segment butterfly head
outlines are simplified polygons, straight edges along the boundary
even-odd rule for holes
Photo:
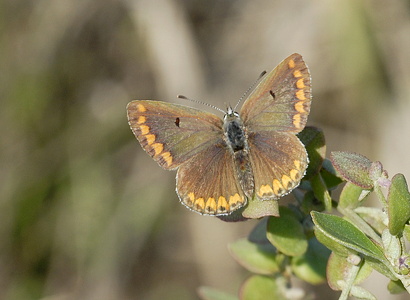
[[[229,105],[226,112],[224,116],[224,123],[229,122],[231,121],[240,119],[239,114]]]

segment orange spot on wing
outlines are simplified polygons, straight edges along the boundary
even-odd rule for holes
[[[269,195],[273,194],[273,190],[271,186],[269,185],[261,185],[259,189],[259,191],[258,195],[261,196],[265,195]]]
[[[137,122],[137,124],[142,124],[146,122],[146,117],[144,116],[139,116]]]
[[[171,166],[172,164],[172,160],[173,162],[172,156],[170,152],[165,152],[161,154],[162,158],[164,159],[168,166]]]
[[[229,204],[232,209],[234,209],[240,204],[244,202],[243,197],[241,197],[238,193],[234,194],[236,195],[230,196],[229,200]]]
[[[137,111],[140,112],[146,112],[146,110],[147,110],[145,106],[141,104],[137,104]]]
[[[148,134],[150,130],[149,126],[146,125],[142,125],[140,126],[141,134],[144,135]]]
[[[273,190],[275,195],[278,195],[282,194],[283,190],[283,187],[279,180],[275,179],[273,181]]]
[[[298,90],[296,93],[296,97],[300,100],[306,100],[306,98],[303,90]]]
[[[289,68],[291,69],[295,67],[295,64],[294,60],[290,59],[292,60],[289,60],[288,65]]]
[[[148,145],[150,145],[154,143],[155,141],[155,135],[151,134],[146,134],[148,135],[145,135],[146,140]]]
[[[190,192],[188,195],[187,204],[190,206],[192,206],[195,200],[195,196],[193,192]]]
[[[294,106],[295,110],[301,113],[305,113],[306,112],[304,108],[304,103],[302,101],[298,101]]]
[[[221,196],[218,199],[218,201],[217,210],[222,213],[225,212],[229,211],[230,209],[229,205],[225,197]]]
[[[201,197],[201,198],[196,199],[195,204],[195,209],[196,209],[201,212],[203,211],[205,207],[205,203],[204,198]]]
[[[159,143],[156,143],[152,145],[153,150],[154,148],[155,154],[155,155],[159,155],[163,150],[163,144]]]
[[[300,70],[296,70],[293,72],[293,76],[297,78],[300,77],[302,77],[302,72],[301,74]]]
[[[289,188],[289,185],[292,181],[290,177],[286,175],[283,175],[282,178],[282,182],[283,186],[287,189]]]
[[[299,171],[295,169],[292,169],[290,172],[290,176],[292,180],[293,181],[297,181],[299,179],[299,175],[300,175]]]
[[[301,79],[297,80],[296,85],[297,88],[301,89],[305,87],[304,80],[302,77]]]
[[[300,128],[301,126],[301,115],[299,114],[295,114],[293,117],[293,123],[296,128]]]
[[[294,164],[296,168],[296,169],[300,170],[301,162],[298,160],[294,160]]]
[[[205,208],[205,209],[207,212],[214,213],[216,212],[216,203],[215,198],[210,197],[210,199],[209,197],[206,203]]]

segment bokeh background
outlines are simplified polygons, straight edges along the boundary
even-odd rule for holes
[[[321,127],[326,135],[328,150],[346,150],[361,153],[373,160],[380,160],[392,176],[396,171],[410,177],[410,58],[410,2],[402,0],[327,0],[320,1],[218,0],[0,0],[0,299],[198,299],[196,289],[203,284],[235,294],[248,273],[235,263],[228,253],[227,244],[248,234],[255,222],[225,223],[215,218],[197,215],[180,205],[175,193],[174,172],[163,171],[141,148],[128,128],[125,105],[132,99],[156,99],[185,104],[203,109],[209,108],[175,98],[178,93],[224,108],[237,101],[263,70],[269,71],[283,59],[294,52],[301,53],[311,70],[314,98],[308,124]],[[380,299],[406,299],[386,294],[386,279],[375,274],[364,284]],[[316,288],[317,299],[331,299],[337,297],[324,285]]]

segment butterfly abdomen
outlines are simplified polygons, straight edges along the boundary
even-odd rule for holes
[[[248,198],[253,198],[254,192],[254,180],[252,168],[247,150],[241,150],[234,153],[234,164],[236,168],[236,174],[241,187],[243,191]]]

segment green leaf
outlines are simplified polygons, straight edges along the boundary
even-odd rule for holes
[[[326,267],[330,252],[325,246],[318,242],[317,238],[312,238],[308,240],[309,245],[307,251],[303,255],[294,257],[291,262],[293,272],[301,279],[311,284],[318,284],[323,283],[326,279]]]
[[[343,188],[339,198],[339,202],[338,206],[344,208],[348,208],[353,209],[359,206],[360,203],[359,198],[363,190],[362,188],[349,182],[347,182]]]
[[[324,205],[323,203],[318,201],[313,192],[314,191],[309,191],[305,193],[304,194],[302,202],[301,200],[301,205],[300,207],[303,212],[308,215],[309,215],[312,210],[319,211],[323,211],[324,209]]]
[[[348,248],[363,254],[374,258],[382,262],[386,262],[382,250],[371,241],[365,234],[352,224],[346,220],[338,216],[316,212],[312,212],[311,215],[316,228],[328,237]]]
[[[369,175],[372,180],[375,181],[382,177],[383,177],[383,165],[378,161],[374,162],[373,161],[369,169]]]
[[[390,281],[387,286],[388,290],[391,294],[398,294],[402,293],[406,291],[405,287],[404,287],[402,282],[399,280],[395,281],[391,280]]]
[[[387,216],[380,208],[370,207],[361,206],[354,209],[355,214],[356,213],[367,223],[368,223],[380,236],[383,231],[383,230],[387,228],[385,224],[385,219],[387,219]]]
[[[338,286],[338,281],[342,280],[346,281],[345,274],[349,274],[349,269],[353,266],[348,262],[347,257],[340,256],[333,252],[330,256],[327,266],[327,278],[329,286],[334,290],[342,290],[342,287]],[[365,280],[370,275],[372,271],[372,267],[368,264],[367,264],[365,260],[358,273],[355,279],[354,283],[359,284]]]
[[[218,216],[219,219],[226,222],[233,222],[244,221],[248,219],[259,219],[268,216],[279,216],[279,206],[277,200],[270,200],[260,201],[256,196],[252,199],[248,199],[248,203],[245,207],[235,211],[232,214],[223,216]]]
[[[373,182],[369,175],[369,170],[371,166],[372,162],[366,157],[356,153],[339,151],[335,151],[331,153],[331,160],[334,166],[343,179],[361,187],[364,189],[373,189]]]
[[[405,224],[409,221],[410,217],[410,195],[405,177],[401,174],[396,174],[392,179],[392,180],[388,195],[388,206],[389,226],[389,230],[392,235],[397,235],[403,232]]]
[[[268,240],[281,252],[286,255],[290,256],[294,256],[301,255],[307,250],[308,244],[306,236],[302,225],[297,218],[293,212],[293,211],[288,208],[284,207],[280,207],[280,218],[270,217],[268,221],[267,234]]]
[[[238,300],[238,297],[233,295],[228,294],[224,292],[208,287],[200,287],[198,290],[198,292],[200,299],[205,300]]]
[[[268,216],[279,216],[279,208],[278,201],[276,200],[269,200],[261,201],[255,197],[254,199],[250,199],[248,200],[248,204],[244,211],[242,212],[242,216],[249,219],[257,219]]]
[[[239,298],[242,300],[257,300],[276,299],[281,300],[281,299],[285,300],[286,298],[281,294],[276,282],[274,278],[269,277],[260,275],[254,275],[247,279],[243,284],[239,292]]]
[[[268,217],[264,218],[258,222],[251,232],[248,237],[248,240],[253,243],[260,244],[270,244],[266,236]]]
[[[335,189],[338,185],[345,181],[337,176],[336,171],[333,166],[330,160],[326,158],[323,162],[322,167],[320,171],[321,176],[325,182],[326,185],[329,190]]]
[[[326,151],[325,138],[322,130],[316,127],[312,127],[306,126],[303,131],[298,134],[299,138],[305,146],[308,153],[308,156],[310,161],[304,178],[308,180],[312,176],[318,173],[321,168],[323,161],[325,158]]]
[[[254,273],[267,275],[272,274],[279,271],[279,267],[276,261],[276,249],[270,244],[264,245],[259,245],[251,242],[244,238],[238,240],[233,243],[229,244],[228,248],[232,256],[244,267],[248,270]]]
[[[366,261],[372,268],[378,272],[391,280],[397,280],[397,278],[387,266],[385,263],[380,262],[380,260],[369,257],[366,257]]]
[[[377,300],[377,298],[371,293],[367,290],[362,287],[358,286],[353,286],[350,291],[350,295],[358,299],[373,300]]]
[[[382,238],[383,246],[385,252],[385,256],[391,261],[398,261],[402,253],[402,249],[400,239],[396,236],[390,234],[389,230],[385,229],[382,234]]]
[[[324,205],[326,210],[329,211],[332,209],[332,200],[325,183],[321,177],[320,173],[317,174],[311,178],[311,182],[314,194],[315,194],[316,198],[320,200]]]
[[[315,235],[319,242],[321,243],[333,252],[340,256],[345,257],[352,253],[358,253],[355,251],[353,251],[347,248],[335,240],[330,238],[316,228],[315,229]]]
[[[409,243],[410,241],[410,225],[406,224],[404,228],[403,234],[405,238]]]

